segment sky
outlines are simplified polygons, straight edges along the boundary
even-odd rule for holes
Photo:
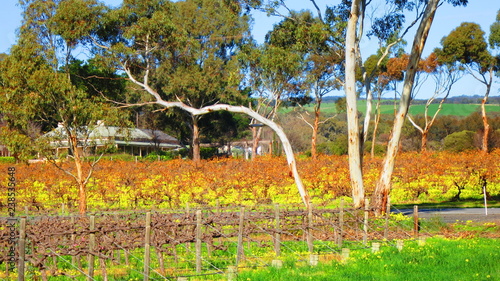
[[[440,40],[463,22],[474,22],[480,25],[488,37],[490,26],[495,20],[497,12],[500,8],[500,0],[469,0],[467,7],[453,7],[449,4],[445,4],[438,9],[434,22],[430,31],[426,46],[424,50],[423,57],[427,56],[434,48],[440,46]],[[8,53],[11,46],[16,43],[16,31],[21,23],[21,10],[18,4],[18,0],[2,0],[2,5],[0,11],[0,53]],[[265,13],[253,12],[254,22],[252,32],[255,39],[261,44],[264,40],[265,34],[282,18],[274,16],[268,17]],[[484,95],[484,86],[470,77],[464,77],[455,85],[452,91],[452,96],[467,95]],[[308,9],[315,12],[315,9],[311,1],[303,0],[285,0],[285,2],[291,10],[299,10]],[[377,47],[375,42],[364,39],[361,43],[362,55],[366,57],[374,53]],[[326,5],[337,5],[341,0],[317,0],[316,2],[323,11]],[[490,95],[499,95],[500,85],[498,77]],[[105,0],[104,2],[112,6],[117,6],[123,1],[119,0]],[[411,46],[413,33],[410,32],[408,38],[405,38]]]

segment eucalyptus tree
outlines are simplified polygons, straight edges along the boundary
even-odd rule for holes
[[[350,16],[347,27],[345,50],[346,48],[345,67],[345,88],[347,107],[348,124],[349,154],[349,165],[354,204],[359,207],[364,204],[364,198],[365,194],[363,181],[362,166],[362,153],[364,132],[359,128],[359,120],[357,108],[356,73],[356,69],[359,65],[361,56],[361,52],[359,43],[363,35],[364,29],[364,22],[367,5],[367,1],[361,0],[355,0],[351,2],[350,11]],[[376,35],[379,39],[387,41],[390,38],[397,38],[395,42],[390,42],[385,51],[386,54],[392,46],[402,39],[396,35],[403,27],[405,18],[403,14],[405,10],[416,10],[416,19],[404,30],[403,35],[419,20],[423,23],[432,23],[433,14],[435,10],[431,9],[424,9],[426,4],[421,1],[387,1],[388,7],[394,7],[394,9],[389,9],[391,12],[378,19],[375,19],[370,34]],[[389,174],[389,179],[392,172],[392,166],[390,161],[381,174],[383,175],[386,170]],[[392,162],[396,154],[391,151],[391,146],[389,146],[387,157],[392,157]],[[420,27],[416,35],[421,36],[426,31]],[[397,141],[399,141],[399,136],[401,131],[400,128],[393,131],[397,136]],[[368,87],[367,93],[368,104],[371,105],[370,91]],[[437,7],[437,1],[427,3],[430,7]],[[419,50],[414,48],[416,58],[417,62],[420,55]],[[396,115],[395,125],[402,126],[399,121]],[[371,115],[371,107],[369,107],[366,116]],[[365,129],[369,123],[369,120],[365,120]],[[381,205],[375,199],[374,206]],[[378,198],[377,189],[374,196]],[[384,58],[382,55],[379,61],[381,62]]]
[[[315,16],[309,11],[297,12],[292,11],[280,22],[274,26],[273,30],[267,34],[265,45],[285,50],[285,57],[294,57],[294,68],[284,64],[285,60],[281,60],[277,63],[284,66],[284,70],[279,70],[268,68],[272,73],[289,73],[289,78],[282,81],[283,85],[289,85],[293,87],[287,87],[287,98],[293,100],[301,99],[314,101],[314,121],[310,122],[302,115],[302,119],[312,128],[311,147],[312,158],[316,158],[316,147],[322,99],[327,94],[341,87],[343,48],[339,47],[343,38],[339,35],[337,23],[330,16],[327,21]],[[279,82],[273,78],[274,83]]]
[[[449,35],[443,38],[441,41],[442,48],[435,51],[442,61],[450,64],[457,63],[464,67],[467,72],[479,82],[483,84],[486,88],[484,96],[481,103],[481,113],[483,124],[482,151],[488,153],[488,142],[490,130],[485,106],[487,102],[490,93],[494,75],[499,63],[497,58],[493,56],[488,48],[488,44],[486,41],[484,32],[477,23],[463,22],[460,26],[451,31]]]
[[[375,188],[373,195],[372,205],[377,212],[382,212],[386,208],[389,193],[391,188],[391,180],[396,156],[398,152],[402,129],[412,97],[412,92],[414,84],[414,79],[418,69],[418,64],[430,29],[438,7],[446,1],[434,0],[425,1],[425,10],[422,16],[414,38],[409,58],[409,62],[406,73],[398,111],[395,117],[394,123],[390,139],[388,144],[387,153],[384,159],[381,174]],[[454,6],[463,5],[467,4],[468,0],[449,0],[445,2],[451,3]]]
[[[391,0],[379,5],[373,11],[389,11],[380,17],[373,20],[373,25],[367,34],[375,36],[384,44],[384,54],[389,53],[392,47],[398,44],[413,26],[418,26],[411,51],[408,67],[406,74],[398,112],[395,117],[395,122],[381,174],[373,195],[372,204],[377,211],[384,210],[385,203],[390,189],[390,184],[396,155],[397,155],[402,128],[411,99],[411,93],[418,63],[431,25],[434,18],[436,9],[446,1],[454,6],[467,4],[467,0],[412,0],[396,1]],[[366,73],[363,83],[367,83],[371,80],[365,78],[371,75],[362,69],[361,48],[360,42],[365,34],[365,21],[368,5],[374,1],[356,0],[343,0],[340,4],[334,7],[326,7],[324,15],[339,13],[346,15],[345,38],[342,45],[345,50],[345,63],[344,67],[345,75],[343,86],[346,94],[346,100],[348,121],[349,161],[350,176],[354,205],[358,207],[364,204],[365,193],[362,169],[362,153],[364,133],[368,131],[369,117],[365,119],[365,127],[360,127],[357,106],[357,72],[360,67],[362,73]],[[280,12],[279,7],[284,7],[289,10],[286,5],[286,1],[278,0],[267,0],[265,6],[269,14],[287,17]],[[323,11],[317,4],[315,0],[311,0],[317,12],[319,18],[323,18]],[[409,24],[405,22],[409,11],[415,15]],[[370,106],[366,115],[371,115]],[[383,61],[383,55],[379,60]]]
[[[491,48],[493,48],[495,50],[500,50],[500,9],[497,13],[496,20],[492,24],[490,27],[490,34],[488,39]]]
[[[0,98],[1,112],[7,125],[2,136],[8,147],[18,154],[26,158],[32,156],[35,152],[52,163],[72,177],[78,189],[79,210],[82,214],[86,212],[87,204],[87,184],[98,161],[84,161],[84,157],[97,144],[90,139],[90,135],[98,120],[112,120],[119,115],[102,98],[97,92],[116,91],[105,85],[95,85],[92,92],[81,83],[76,83],[73,71],[81,66],[71,65],[74,60],[73,53],[80,41],[81,35],[86,33],[92,27],[73,23],[69,18],[76,14],[86,19],[94,9],[100,9],[96,2],[92,2],[83,9],[80,1],[56,1],[22,0],[23,18],[16,45],[12,47],[10,55],[0,62],[2,94]],[[57,159],[54,145],[67,147],[73,166],[68,168]],[[40,134],[49,131],[59,123],[61,127],[57,134],[49,134],[42,137],[38,134],[33,134],[33,128],[39,128]]]
[[[463,72],[461,68],[455,64],[445,64],[439,63],[437,55],[435,53],[431,53],[428,58],[422,61],[419,67],[424,72],[431,76],[434,82],[434,91],[430,97],[426,101],[424,110],[423,119],[424,124],[420,125],[412,118],[410,114],[407,115],[411,123],[421,134],[421,152],[427,152],[428,138],[429,132],[435,122],[437,117],[449,95],[454,84],[463,76]],[[437,110],[431,115],[429,109],[431,104],[439,98]]]
[[[390,191],[392,174],[394,167],[394,162],[398,151],[402,128],[411,100],[411,94],[419,60],[437,8],[443,3],[439,0],[431,0],[429,1],[387,1],[387,5],[396,5],[395,13],[388,14],[379,20],[375,20],[376,25],[372,28],[373,32],[379,32],[383,36],[392,36],[390,31],[396,31],[403,27],[405,16],[401,13],[405,10],[413,10],[417,12],[414,22],[419,24],[414,38],[402,92],[398,111],[395,117],[394,124],[380,176],[372,196],[372,206],[378,212],[384,210],[387,202],[387,197]],[[356,100],[356,66],[360,56],[360,47],[359,43],[363,34],[363,27],[365,14],[368,2],[363,0],[352,0],[346,35],[346,62],[345,66],[346,72],[345,90],[346,94],[349,129],[349,163],[354,202],[356,206],[362,206],[365,193],[363,183],[362,166],[362,154],[360,150],[362,146],[362,137],[359,130]],[[455,5],[462,5],[468,2],[464,1],[446,1]]]
[[[251,91],[251,97],[257,103],[251,105],[255,111],[272,120],[276,120],[279,109],[284,101],[294,95],[302,93],[300,84],[302,72],[304,65],[303,55],[299,52],[295,50],[288,49],[281,44],[270,43],[278,33],[283,32],[281,25],[286,23],[282,22],[266,35],[266,39],[264,43],[259,45],[255,42],[250,42],[243,47],[239,57],[245,72],[245,82]],[[253,139],[252,152],[252,158],[256,155],[258,144],[262,131],[262,127],[258,127],[252,126]],[[254,124],[255,120],[250,122]]]
[[[145,1],[128,0],[115,9],[111,9],[95,16],[98,26],[89,33],[95,47],[95,54],[102,62],[115,67],[127,76],[128,80],[143,94],[142,99],[134,102],[123,102],[123,106],[158,105],[164,110],[175,108],[185,111],[192,117],[194,130],[200,117],[219,111],[226,111],[245,114],[274,130],[282,142],[290,169],[295,179],[299,193],[305,204],[309,205],[309,198],[298,173],[294,156],[289,142],[281,127],[273,121],[246,107],[222,102],[244,103],[243,98],[247,96],[239,88],[242,75],[236,55],[240,47],[249,37],[248,25],[249,17],[248,11],[240,1],[210,0],[190,0],[179,2],[149,0]],[[193,146],[197,146],[197,139],[193,137]]]

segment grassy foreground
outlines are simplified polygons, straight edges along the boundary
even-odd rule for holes
[[[440,237],[432,237],[424,241],[404,240],[404,248],[400,251],[396,248],[395,241],[382,242],[380,251],[373,253],[371,249],[354,245],[349,258],[343,260],[339,254],[320,255],[318,265],[314,266],[309,265],[308,253],[304,252],[289,254],[280,257],[282,264],[281,268],[272,267],[270,257],[261,257],[261,260],[270,266],[263,267],[244,261],[240,264],[238,275],[231,278],[224,273],[214,274],[202,274],[188,273],[186,279],[173,277],[181,272],[173,272],[167,273],[166,278],[154,274],[150,280],[196,280],[271,281],[292,280],[296,281],[309,280],[413,280],[445,281],[462,280],[500,280],[500,239],[483,238],[451,239]],[[142,272],[142,261],[134,261],[125,268],[121,265],[108,267],[108,281],[139,281],[144,279]],[[83,271],[79,274],[72,269],[68,268],[58,270],[59,274],[64,273],[71,276],[48,276],[49,281],[87,280]],[[27,280],[42,280],[39,272],[27,272]],[[17,273],[12,273],[8,278],[0,271],[0,280],[16,280]],[[100,270],[96,270],[93,280],[105,280],[101,274]],[[136,255],[139,260],[141,255]]]
[[[434,280],[500,280],[500,240],[479,238],[450,240],[442,238],[432,238],[427,240],[425,246],[420,246],[414,241],[405,242],[405,248],[400,252],[394,247],[382,247],[380,252],[374,254],[368,249],[353,251],[349,259],[344,262],[334,260],[330,262],[324,262],[315,267],[305,265],[297,266],[292,262],[285,262],[282,269],[270,268],[244,271],[239,274],[238,280],[254,281],[259,280],[293,280],[297,281],[304,280]]]

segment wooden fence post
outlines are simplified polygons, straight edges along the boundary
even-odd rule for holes
[[[426,243],[426,238],[424,237],[419,237],[417,241],[418,241],[418,245],[420,246],[424,246]]]
[[[342,248],[342,251],[341,258],[343,262],[347,261],[348,257],[349,259],[350,253],[350,249],[348,248]]]
[[[75,234],[71,234],[70,239],[71,239],[71,243],[74,244],[75,244],[76,236]],[[76,263],[76,256],[72,255],[71,258],[71,262],[74,266]],[[72,216],[70,219],[70,221],[71,225],[75,225],[75,217]],[[79,269],[81,269],[80,267]],[[79,255],[78,256],[79,258]]]
[[[364,222],[363,231],[364,232],[363,239],[363,245],[367,246],[368,234],[368,229],[369,211],[369,200],[365,198],[364,218]]]
[[[315,254],[310,254],[309,259],[309,265],[313,266],[317,266],[319,263],[319,255]]]
[[[144,281],[145,281],[149,280],[150,270],[150,249],[151,229],[151,213],[147,211],[146,215],[145,230],[145,235],[144,256]]]
[[[397,251],[402,251],[404,246],[404,241],[402,240],[397,240],[396,243],[396,248],[399,250]]]
[[[275,259],[271,261],[271,266],[277,268],[282,268],[283,266],[283,261],[281,260]]]
[[[313,243],[314,238],[313,237],[312,233],[313,225],[313,221],[312,204],[309,204],[308,208],[307,223],[308,221],[307,232],[307,241],[308,249],[310,253],[313,253],[314,248]]]
[[[418,205],[414,205],[413,218],[414,216],[414,229],[413,227],[414,234],[414,238],[417,239],[419,235],[419,222]]]
[[[89,253],[87,256],[88,268],[87,277],[87,281],[92,281],[94,276],[94,255],[91,253],[94,251],[95,245],[95,233],[93,232],[95,229],[95,216],[90,216],[90,223],[89,228],[90,232],[89,237]]]
[[[196,213],[196,231],[195,236],[196,234],[195,240],[196,263],[196,273],[200,274],[202,270],[202,262],[201,258],[202,252],[202,214],[201,210],[197,210]]]
[[[228,266],[227,271],[227,280],[230,281],[236,281],[237,279],[237,267],[235,266]]]
[[[339,220],[339,228],[338,233],[339,231],[338,237],[338,241],[337,241],[339,249],[340,248],[342,248],[344,231],[344,200],[342,197],[340,200]]]
[[[241,207],[240,212],[239,224],[238,233],[237,255],[236,258],[236,266],[237,268],[240,261],[243,257],[244,256],[243,241],[244,221],[245,211],[245,207]]]
[[[20,221],[19,234],[18,251],[19,255],[18,260],[18,281],[24,281],[25,279],[25,254],[26,232],[26,219],[24,216]],[[9,271],[7,269],[7,275]]]
[[[388,196],[386,209],[385,216],[385,220],[384,235],[384,239],[387,239],[388,235],[389,224],[390,210],[390,196]]]
[[[275,225],[274,244],[274,248],[276,257],[279,257],[281,253],[281,234],[280,236],[281,230],[280,215],[279,204],[275,204]]]

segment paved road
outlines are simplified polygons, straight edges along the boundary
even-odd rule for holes
[[[437,217],[441,218],[444,222],[448,223],[452,223],[457,221],[468,221],[470,220],[476,222],[500,222],[500,208],[488,208],[488,212],[486,216],[484,208],[448,208],[446,209],[419,209],[419,218],[430,218]],[[403,210],[397,210],[392,212],[399,212],[409,216],[413,216],[413,209],[405,209]]]

